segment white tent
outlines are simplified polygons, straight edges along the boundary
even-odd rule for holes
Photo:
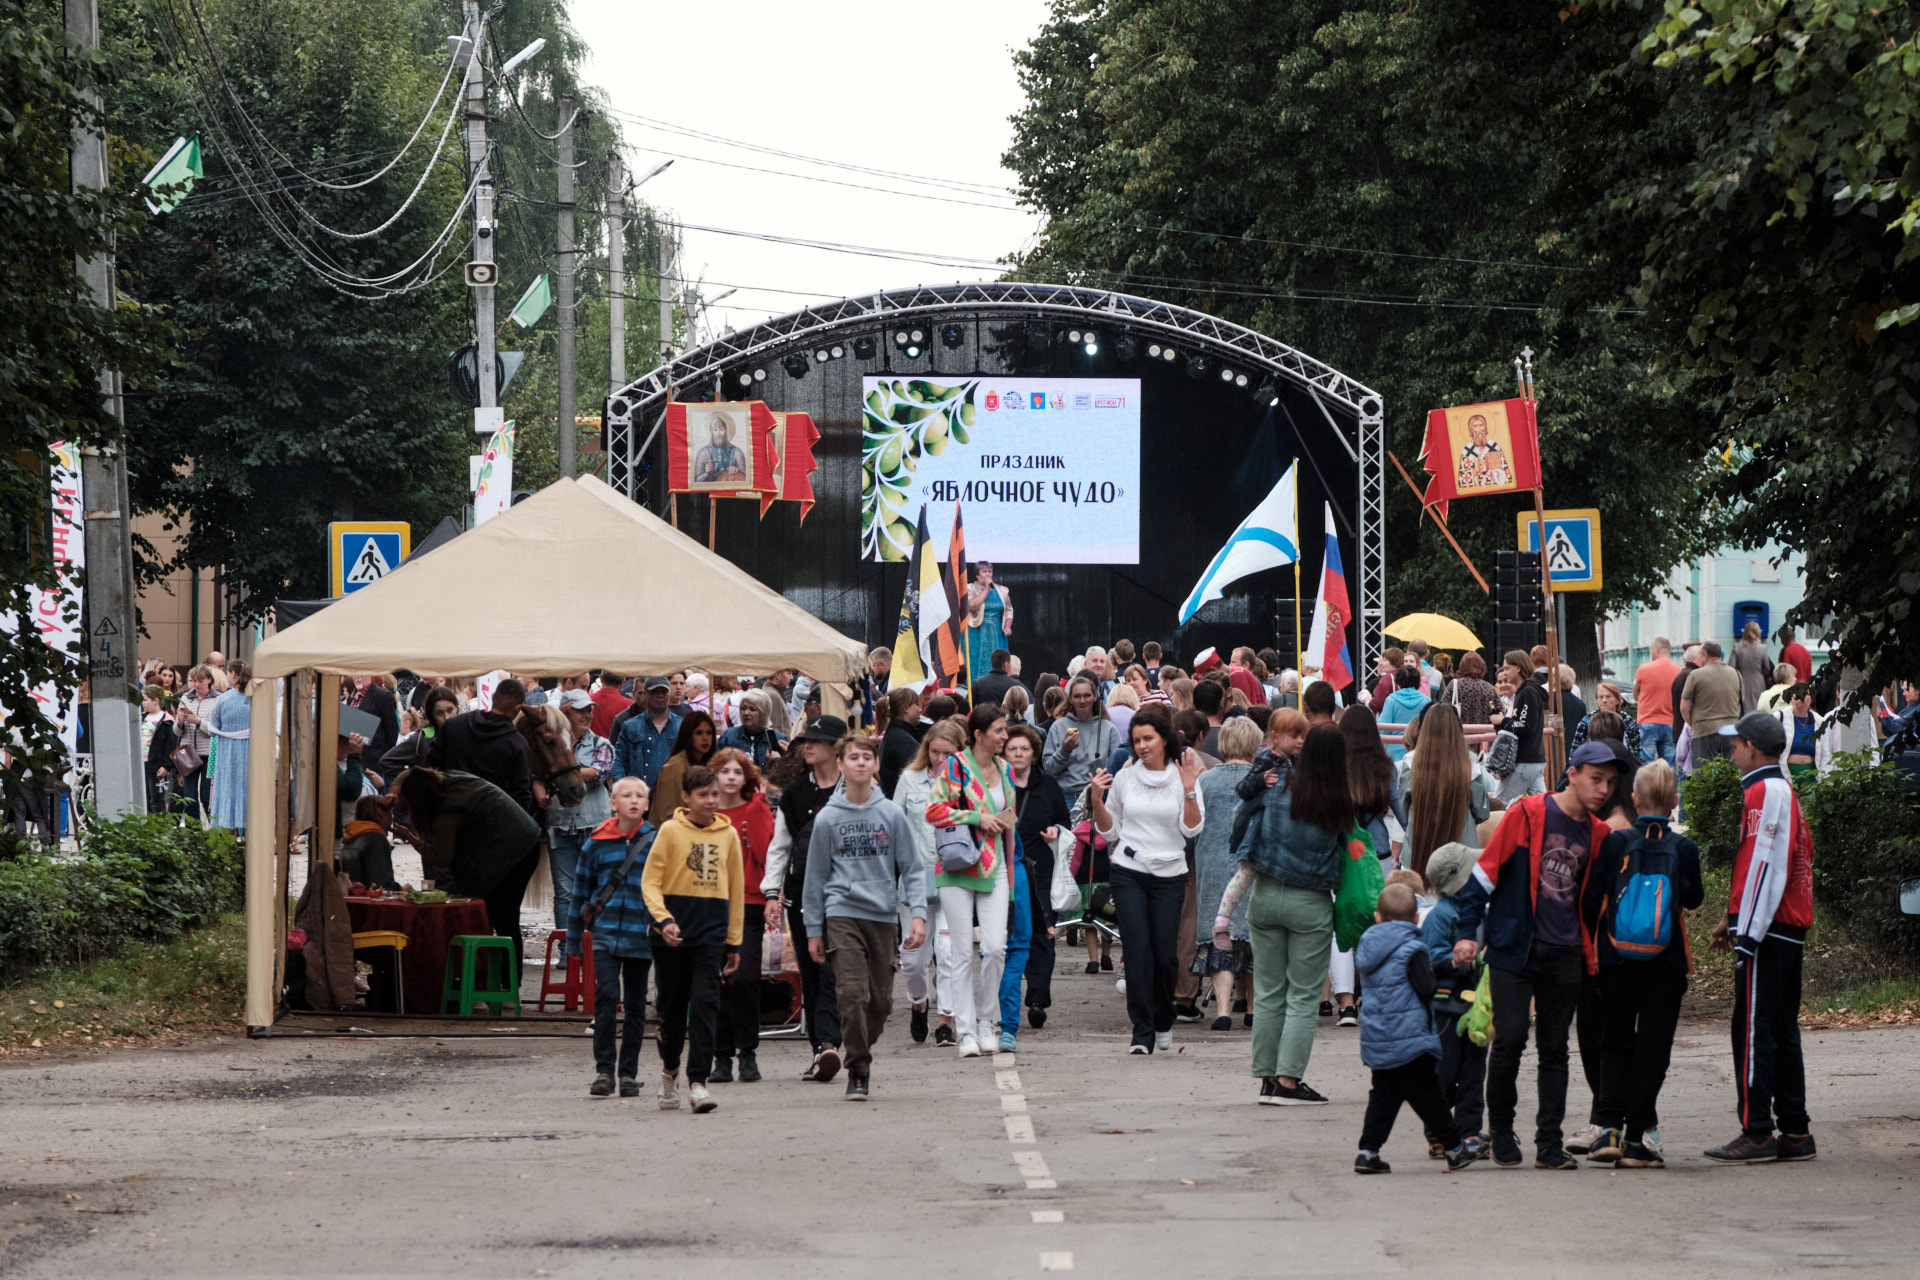
[[[559,481],[501,515],[262,643],[254,654],[247,838],[248,984],[245,1015],[250,1030],[271,1026],[276,1001],[278,958],[284,937],[285,859],[290,837],[313,825],[317,857],[331,858],[333,805],[322,800],[318,781],[333,778],[339,677],[407,669],[442,677],[477,676],[501,668],[523,675],[574,675],[596,667],[641,676],[695,665],[719,673],[765,673],[793,666],[821,683],[827,710],[845,713],[841,689],[864,672],[866,649],[594,478]]]

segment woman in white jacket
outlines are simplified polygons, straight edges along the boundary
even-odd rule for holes
[[[946,963],[950,939],[934,879],[937,869],[934,828],[925,815],[933,778],[950,757],[965,748],[965,730],[957,718],[936,722],[927,731],[911,764],[901,772],[893,798],[906,814],[927,870],[928,895],[925,941],[911,950],[904,942],[912,915],[911,904],[901,903],[902,937],[900,960],[911,1005],[910,1030],[916,1044],[927,1040],[930,984],[936,966]],[[953,1009],[945,986],[938,989],[938,1024],[933,1033],[936,1045],[954,1045]]]

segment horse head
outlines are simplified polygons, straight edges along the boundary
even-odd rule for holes
[[[534,707],[523,706],[515,716],[515,725],[528,745],[533,779],[542,783],[561,805],[568,807],[576,806],[584,799],[587,789],[582,774],[586,767],[578,763],[573,747],[570,729],[564,715],[555,704]]]

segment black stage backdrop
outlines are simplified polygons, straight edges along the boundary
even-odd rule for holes
[[[1294,666],[1294,575],[1288,567],[1244,578],[1182,629],[1177,610],[1210,560],[1296,456],[1300,459],[1302,629],[1310,619],[1322,558],[1325,501],[1331,500],[1353,607],[1358,608],[1357,471],[1350,417],[1329,419],[1306,390],[1280,382],[1278,405],[1258,404],[1250,391],[1219,380],[1217,360],[1197,379],[1186,366],[1146,358],[1144,336],[1135,359],[1117,359],[1113,332],[1103,332],[1096,357],[1056,340],[1040,343],[1032,320],[916,319],[931,339],[922,359],[904,359],[886,331],[874,330],[880,351],[872,361],[855,359],[851,336],[841,340],[847,354],[791,379],[776,352],[759,365],[768,375],[752,392],[737,392],[729,380],[724,398],[759,396],[775,410],[808,412],[821,432],[813,486],[818,502],[802,524],[796,503],[776,502],[763,521],[754,502],[717,501],[716,550],[808,611],[870,646],[896,646],[896,626],[907,566],[860,560],[861,378],[883,374],[951,381],[971,376],[1138,377],[1142,384],[1139,564],[1115,566],[995,563],[996,580],[1010,589],[1016,615],[1012,644],[1028,683],[1042,671],[1062,673],[1071,655],[1123,638],[1158,641],[1182,667],[1207,646],[1272,646]],[[679,527],[697,539],[707,537],[709,500],[684,494],[679,499]],[[948,349],[937,336],[945,323],[960,323],[965,342]],[[929,509],[929,528],[944,547],[945,516]],[[1048,322],[1052,333],[1086,325]],[[698,601],[686,601],[692,619],[698,619]],[[1371,658],[1354,652],[1356,671]],[[1265,378],[1249,369],[1255,387]]]

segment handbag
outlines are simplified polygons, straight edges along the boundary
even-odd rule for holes
[[[1379,896],[1386,884],[1378,856],[1374,854],[1371,837],[1365,828],[1356,825],[1346,836],[1340,883],[1334,903],[1336,947],[1343,952],[1351,951],[1366,928],[1373,924]]]
[[[183,745],[175,750],[170,757],[173,767],[183,780],[202,767],[203,759],[191,745]]]
[[[972,828],[957,822],[950,827],[935,828],[935,853],[939,870],[946,873],[963,872],[973,869],[980,862],[982,851]]]
[[[1071,832],[1063,830],[1055,845],[1055,856],[1053,878],[1050,893],[1050,898],[1053,910],[1057,912],[1076,912],[1082,905],[1079,887],[1074,878],[1071,863],[1071,847],[1073,839]]]
[[[1456,1028],[1459,1035],[1480,1047],[1485,1047],[1491,1036],[1493,1017],[1493,1001],[1490,984],[1490,967],[1481,964],[1478,984],[1472,995],[1472,1009],[1460,1018]]]
[[[1497,733],[1487,755],[1484,768],[1488,774],[1503,780],[1512,774],[1517,765],[1518,737],[1510,731],[1501,728]]]

